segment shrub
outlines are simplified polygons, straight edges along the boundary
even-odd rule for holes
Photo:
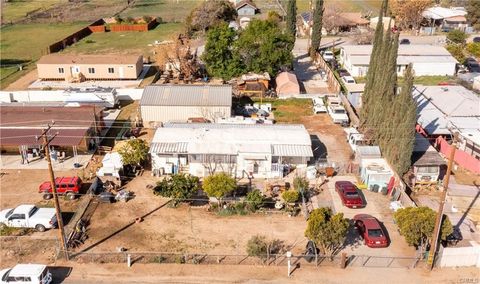
[[[283,191],[282,196],[283,200],[287,203],[292,203],[296,202],[299,198],[299,194],[298,191],[294,190],[288,190],[284,192]]]
[[[159,25],[160,24],[164,23],[162,18],[160,17],[156,17],[156,21]]]
[[[123,22],[124,21],[118,14],[114,19],[117,24],[119,24]]]
[[[465,61],[465,57],[462,46],[453,44],[450,44],[446,46],[446,48],[452,55],[458,61],[462,63]]]
[[[150,22],[152,18],[150,16],[144,15],[142,18],[145,23],[149,23]]]
[[[466,49],[469,53],[476,57],[480,57],[480,43],[475,43],[471,42],[473,43],[468,43]]]
[[[267,251],[267,242],[265,236],[255,235],[247,242],[247,253],[249,256],[253,256],[258,257],[262,259],[266,259]]]
[[[466,40],[468,37],[466,33],[459,30],[453,30],[447,33],[447,39],[454,43],[459,44],[464,44]]]
[[[134,24],[136,23],[136,20],[132,17],[127,17],[126,20],[127,23]]]
[[[309,182],[305,177],[297,176],[296,176],[293,181],[293,185],[295,190],[300,191],[304,190],[303,191],[307,190],[309,186]]]
[[[254,212],[263,206],[264,200],[264,198],[261,192],[257,189],[255,189],[247,194],[246,199],[247,203],[247,207],[250,211]]]

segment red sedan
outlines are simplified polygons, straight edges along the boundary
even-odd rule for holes
[[[364,240],[365,244],[369,247],[374,248],[382,248],[388,246],[388,239],[379,222],[376,218],[370,215],[366,214],[359,214],[354,216],[355,227]]]
[[[337,181],[335,184],[335,189],[339,195],[342,201],[343,205],[349,208],[362,208],[366,206],[366,205],[361,197],[357,188],[354,184],[348,181]]]

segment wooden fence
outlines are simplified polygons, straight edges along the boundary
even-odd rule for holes
[[[86,37],[92,33],[90,26],[97,26],[104,23],[103,19],[100,19],[72,34],[68,36],[63,39],[52,44],[47,48],[47,53],[54,53],[60,51],[73,44]]]
[[[473,173],[480,174],[480,160],[475,159],[473,156],[458,148],[455,152],[454,160],[456,164],[457,164],[461,167],[473,172]],[[435,142],[438,150],[440,152],[447,157],[450,155],[451,148],[452,146],[442,137],[438,137]]]

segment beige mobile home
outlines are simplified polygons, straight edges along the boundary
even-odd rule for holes
[[[110,80],[137,79],[143,68],[143,57],[140,55],[80,55],[58,54],[50,54],[44,56],[37,62],[38,78],[42,80]]]

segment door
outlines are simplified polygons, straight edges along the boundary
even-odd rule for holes
[[[119,78],[122,79],[124,78],[124,67],[119,67]]]
[[[77,66],[73,66],[69,69],[71,69],[71,72],[72,76],[75,76],[79,74],[80,72],[80,68]]]
[[[11,214],[13,215],[9,217],[8,221],[8,225],[12,227],[26,227],[26,225],[25,214]]]

